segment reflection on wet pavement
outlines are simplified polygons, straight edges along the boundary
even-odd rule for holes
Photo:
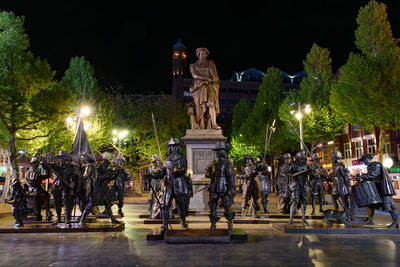
[[[365,266],[400,265],[399,249],[400,243],[400,235],[354,235],[348,234],[342,235],[286,234],[269,224],[236,225],[236,227],[245,229],[248,234],[248,243],[214,244],[166,244],[162,241],[146,241],[146,235],[154,229],[159,229],[160,225],[144,224],[139,215],[146,213],[147,205],[124,205],[125,216],[122,220],[126,223],[126,231],[114,233],[62,233],[40,234],[0,234],[0,266],[130,266],[219,266],[319,266]],[[188,226],[192,228],[208,228],[209,224],[206,216],[196,218],[197,223]],[[217,228],[225,229],[226,223],[222,222],[217,224]],[[173,225],[174,229],[180,229],[180,225]],[[0,224],[6,220],[6,218],[0,218]]]

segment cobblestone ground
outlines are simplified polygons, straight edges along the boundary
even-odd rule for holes
[[[400,266],[400,230],[398,235],[334,235],[286,234],[274,228],[272,224],[235,225],[236,228],[242,228],[248,233],[248,243],[216,244],[166,244],[162,241],[146,241],[146,234],[159,229],[160,225],[144,224],[139,215],[146,214],[147,204],[128,204],[123,208],[126,216],[122,219],[126,225],[125,231],[116,233],[101,233],[5,234],[0,234],[0,266],[148,266],[152,265],[159,266]],[[189,228],[209,228],[208,216],[189,216]],[[377,214],[376,221],[390,222],[390,218],[383,214]],[[12,223],[12,216],[0,218],[0,225]],[[222,220],[217,224],[217,228],[226,228],[226,223]],[[173,225],[174,229],[179,229],[180,225]],[[239,203],[234,207],[238,211]],[[190,224],[191,219],[197,222]]]

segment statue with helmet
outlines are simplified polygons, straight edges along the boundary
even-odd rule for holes
[[[162,179],[164,178],[166,173],[165,168],[163,168],[162,164],[158,155],[154,153],[151,158],[152,160],[152,165],[146,168],[146,173],[144,174],[144,178],[150,186],[151,194],[149,201],[150,207],[149,206],[150,214],[150,219],[154,219],[160,216],[160,206],[158,202],[160,198],[161,184]]]
[[[320,168],[316,168],[315,171],[310,173],[309,180],[309,185],[311,194],[312,210],[311,215],[315,215],[315,208],[316,200],[318,197],[319,205],[319,212],[323,214],[324,210],[323,207],[325,199],[324,194],[323,179],[327,178],[326,172],[322,167]],[[318,153],[313,153],[312,155],[312,159],[314,162],[314,164],[320,165],[320,159],[321,159]]]
[[[85,225],[87,216],[92,212],[93,208],[99,205],[104,204],[107,213],[110,218],[112,223],[118,223],[120,222],[114,218],[111,208],[111,204],[108,197],[107,198],[109,187],[109,182],[113,180],[117,177],[118,173],[114,171],[112,167],[110,167],[110,162],[107,158],[102,158],[99,165],[97,169],[97,179],[93,191],[89,194],[88,201],[84,211],[81,216],[78,224],[82,227]]]
[[[57,218],[52,224],[57,224],[62,222],[62,207],[64,207],[65,220],[64,221],[67,226],[71,226],[72,220],[72,212],[75,205],[75,198],[77,197],[79,182],[80,184],[80,172],[77,167],[73,164],[73,160],[70,154],[65,151],[61,150],[58,155],[55,156],[54,159],[58,163],[51,163],[45,162],[43,166],[46,169],[53,172],[56,176],[53,184],[52,191],[54,199]]]
[[[268,213],[267,205],[268,203],[268,196],[271,192],[271,167],[266,164],[266,162],[261,160],[260,158],[256,158],[255,163],[257,173],[258,171],[258,176],[257,176],[259,180],[261,197],[261,202],[263,206],[264,210],[264,213]]]
[[[163,182],[162,188],[163,193],[161,201],[161,211],[163,220],[163,224],[161,229],[161,233],[165,233],[168,229],[169,213],[173,198],[178,206],[182,227],[187,230],[188,226],[186,219],[188,215],[189,207],[189,200],[193,193],[192,190],[192,186],[190,178],[187,174],[187,161],[185,155],[182,154],[181,149],[181,144],[177,138],[172,138],[167,142],[168,150],[168,156],[164,162],[163,165],[166,171],[166,176]]]
[[[124,192],[126,183],[129,179],[131,175],[130,174],[123,166],[123,164],[125,161],[122,157],[118,157],[112,160],[114,164],[112,168],[115,174],[114,173],[115,177],[114,183],[109,190],[108,197],[109,197],[109,201],[112,206],[112,202],[115,200],[117,194],[118,204],[118,213],[122,218],[124,215],[122,211],[122,210],[124,202]]]
[[[82,183],[79,187],[79,192],[80,196],[79,201],[79,207],[82,214],[87,204],[88,198],[91,192],[93,191],[97,176],[96,172],[96,168],[95,159],[89,154],[83,153],[81,154],[81,158],[82,166],[81,164],[82,176]]]
[[[12,185],[11,183],[12,193],[10,198],[5,200],[5,202],[12,205],[13,206],[12,210],[12,214],[15,220],[15,223],[16,227],[20,227],[24,226],[23,221],[23,219],[27,217],[28,215],[27,200],[26,202],[27,196],[27,194],[21,185],[20,181],[18,179],[14,179]]]
[[[367,203],[369,202],[364,203],[368,205],[366,205],[368,217],[366,220],[366,224],[374,225],[373,218],[375,209],[381,209],[386,212],[390,214],[392,218],[392,223],[386,227],[391,228],[395,227],[399,229],[398,216],[396,209],[396,206],[393,201],[393,195],[397,195],[395,189],[387,171],[381,163],[376,161],[372,161],[373,155],[369,154],[365,154],[358,160],[364,163],[367,167],[367,173],[356,177],[357,180],[362,184],[369,184],[368,188],[371,189],[374,185],[376,188],[376,190],[367,190],[367,187],[364,187],[364,192],[369,200],[373,200],[373,202]],[[358,204],[361,202],[356,199],[356,203]]]
[[[291,162],[291,156],[289,153],[285,153],[282,157],[283,157],[283,164],[279,166],[277,177],[275,182],[278,186],[279,195],[278,204],[277,202],[278,213],[283,214],[289,214],[290,210],[289,204],[290,200],[289,181],[289,177],[286,172],[287,167],[288,167]]]
[[[313,171],[313,167],[307,164],[307,158],[304,151],[300,151],[296,153],[294,162],[290,163],[286,168],[286,172],[289,176],[290,203],[290,215],[289,224],[292,225],[293,223],[293,218],[296,212],[298,204],[300,204],[301,211],[302,215],[302,224],[306,226],[310,226],[306,220],[305,217],[309,187],[308,186],[308,176],[311,171]]]
[[[343,163],[341,162],[342,156],[341,152],[335,149],[331,153],[331,158],[333,166],[331,175],[330,179],[333,181],[332,192],[332,197],[333,205],[336,212],[339,208],[339,201],[343,207],[344,211],[350,214],[349,210],[350,208],[350,193],[351,193],[349,172]]]
[[[211,223],[210,230],[216,230],[216,223],[221,219],[217,215],[217,209],[220,204],[224,209],[224,215],[228,224],[228,230],[233,231],[233,221],[235,214],[231,208],[235,194],[235,174],[231,160],[228,155],[230,148],[231,147],[220,140],[212,150],[216,151],[216,155],[217,159],[215,160],[207,167],[205,177],[212,179],[208,188],[210,200],[209,201],[210,213],[209,217]]]
[[[42,220],[41,210],[43,205],[45,206],[46,210],[46,220],[51,222],[52,217],[52,213],[50,210],[50,195],[42,186],[42,181],[48,179],[51,175],[50,171],[45,168],[43,168],[43,174],[39,168],[41,164],[40,159],[40,155],[36,153],[32,158],[30,162],[31,168],[27,171],[26,176],[26,180],[28,187],[28,195],[34,200],[34,204],[33,211],[35,213],[37,222]],[[43,167],[45,166],[42,164]]]
[[[245,168],[243,169],[244,183],[242,187],[242,200],[243,198],[242,207],[242,218],[246,217],[247,210],[250,206],[249,201],[252,200],[252,206],[254,210],[253,214],[255,218],[259,218],[258,211],[261,209],[258,203],[259,193],[259,189],[257,183],[256,178],[258,174],[255,169],[253,157],[250,155],[245,155],[243,158],[245,164]]]

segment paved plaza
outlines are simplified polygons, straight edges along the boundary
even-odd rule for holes
[[[325,234],[287,234],[274,227],[275,223],[267,224],[238,224],[234,227],[244,229],[248,235],[248,241],[244,243],[216,244],[167,244],[162,241],[146,241],[146,234],[159,230],[160,225],[143,223],[144,219],[138,216],[147,213],[148,204],[126,204],[124,208],[125,216],[122,220],[125,222],[125,230],[121,232],[105,233],[62,233],[0,234],[0,266],[178,266],[395,266],[400,265],[400,230],[398,235],[379,235],[363,234],[359,235],[345,234],[341,235]],[[190,228],[207,229],[209,225],[207,215],[193,215],[188,218]],[[377,214],[376,222],[381,223],[390,223],[389,215]],[[13,223],[12,216],[3,216],[0,220],[0,225]],[[226,223],[222,219],[217,225],[217,229],[226,228]],[[180,229],[180,224],[172,224],[173,229]],[[240,203],[236,203],[236,210]]]

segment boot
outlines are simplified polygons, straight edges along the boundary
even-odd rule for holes
[[[306,209],[306,205],[302,204],[301,206],[302,216],[302,222],[303,226],[310,226],[308,222],[306,221],[305,216]]]
[[[231,221],[229,221],[227,222],[228,226],[228,231],[233,231],[233,222]]]
[[[122,218],[124,215],[124,213],[122,211],[123,203],[119,203],[118,206],[118,213]]]
[[[247,209],[246,208],[242,208],[242,210],[241,215],[243,219],[246,218]]]
[[[311,213],[311,215],[315,215],[315,210],[313,209]]]
[[[390,223],[389,227],[388,225],[387,228],[399,228],[398,219],[398,215],[396,211],[397,210],[391,210],[390,213],[391,216],[393,221],[391,225]]]
[[[215,230],[216,228],[216,224],[220,219],[221,218],[214,215],[209,215],[209,218],[211,223],[210,230]]]
[[[254,210],[254,216],[252,217],[256,218],[260,218],[260,215],[258,215],[258,210],[257,212],[255,208]]]
[[[369,207],[366,208],[368,217],[365,221],[365,224],[368,225],[374,225],[373,217],[374,213],[374,209],[373,209]]]
[[[46,212],[46,219],[49,223],[52,219],[53,215],[51,211],[50,210]]]
[[[165,208],[161,210],[161,216],[163,220],[163,223],[161,228],[161,232],[159,233],[164,234],[165,234],[168,229],[169,212],[169,209],[165,209]]]
[[[291,205],[290,208],[290,212],[289,225],[293,225],[293,218],[296,211],[296,205]]]

